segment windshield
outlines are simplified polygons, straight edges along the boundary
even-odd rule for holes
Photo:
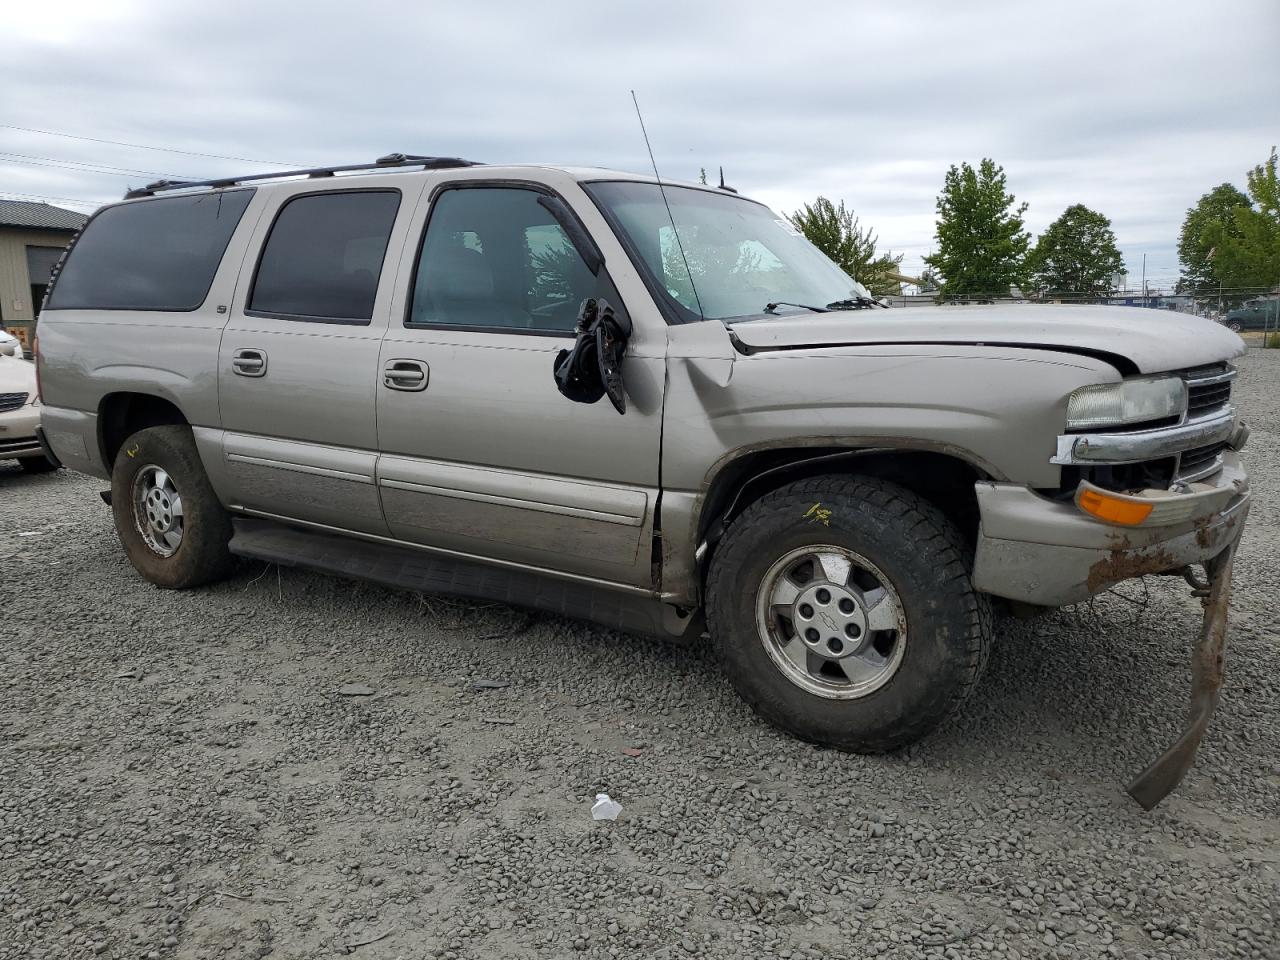
[[[760,204],[729,194],[667,185],[670,217],[658,184],[635,182],[600,182],[582,185],[607,212],[648,269],[651,282],[682,309],[686,319],[702,318],[727,320],[803,311],[801,304],[822,307],[829,303],[871,296],[867,290],[842,271],[787,221]],[[678,225],[680,244],[676,243],[671,219]]]

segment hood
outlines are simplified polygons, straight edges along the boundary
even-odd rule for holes
[[[1064,351],[1098,357],[1113,363],[1123,372],[1158,373],[1221,362],[1243,354],[1246,346],[1237,334],[1210,320],[1167,310],[1121,307],[1068,305],[1008,304],[1004,305],[933,306],[798,314],[732,323],[730,330],[745,352],[877,344],[983,344]]]
[[[34,363],[0,354],[0,393],[26,393],[34,395],[36,384]]]

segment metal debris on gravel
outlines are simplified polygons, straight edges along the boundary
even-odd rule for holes
[[[356,954],[371,960],[546,957],[623,958],[1280,958],[1280,464],[1280,351],[1253,350],[1243,361],[1236,394],[1255,432],[1245,453],[1257,497],[1238,559],[1224,694],[1194,769],[1170,799],[1148,815],[1123,793],[1122,783],[1180,730],[1189,684],[1188,646],[1199,625],[1200,605],[1177,578],[1155,578],[1036,621],[1002,623],[988,674],[962,713],[927,741],[891,757],[848,756],[792,740],[754,718],[730,690],[709,651],[617,635],[585,624],[489,605],[458,604],[287,569],[261,581],[249,563],[227,584],[183,593],[146,585],[123,558],[95,480],[64,473],[30,477],[8,462],[0,470],[0,958],[305,958]],[[626,815],[608,826],[583,817],[598,791],[625,799]],[[466,678],[498,675],[510,680],[496,719]],[[334,697],[356,675],[382,696]],[[147,665],[139,680],[102,682],[132,664]],[[643,743],[642,760],[622,751]]]

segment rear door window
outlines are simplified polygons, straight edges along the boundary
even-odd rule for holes
[[[368,323],[372,317],[375,297],[390,235],[400,203],[400,191],[368,191],[304,194],[289,200],[279,212],[264,245],[246,313],[291,319],[327,322]]]
[[[80,309],[181,311],[194,311],[204,302],[229,241],[252,196],[252,189],[150,199],[106,208],[93,217],[75,243],[49,295],[46,309]]]

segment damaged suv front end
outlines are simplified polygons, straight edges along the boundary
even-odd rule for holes
[[[1251,502],[1240,451],[1249,436],[1232,403],[1233,362],[1245,349],[1238,335],[1197,318],[1151,310],[1031,304],[952,307],[943,319],[931,308],[863,311],[855,316],[799,315],[734,322],[730,328],[739,361],[725,386],[735,418],[733,445],[747,442],[742,409],[785,410],[786,428],[826,448],[855,447],[846,457],[887,456],[885,450],[927,450],[965,460],[976,475],[971,487],[977,521],[965,528],[972,546],[972,584],[978,592],[1008,601],[1015,614],[1076,604],[1127,580],[1149,575],[1183,576],[1207,605],[1194,657],[1193,708],[1183,737],[1128,788],[1138,802],[1150,808],[1173,789],[1190,766],[1221,687],[1232,555]],[[841,386],[811,408],[801,403],[798,384],[827,384],[837,369]],[[760,430],[783,429],[772,419]]]
[[[1149,574],[1182,574],[1205,605],[1202,628],[1194,650],[1191,710],[1181,738],[1129,785],[1129,793],[1148,810],[1170,792],[1189,768],[1217,701],[1222,686],[1232,558],[1250,506],[1250,490],[1240,454],[1250,432],[1238,419],[1230,398],[1236,369],[1225,361],[1157,376],[1135,377],[1080,388],[1069,397],[1066,428],[1057,438],[1052,463],[1062,468],[1062,484],[1055,490],[1036,490],[1015,483],[980,483],[977,488],[981,517],[973,577],[977,589],[1024,604],[1053,607],[1078,602],[1125,580]],[[1203,580],[1193,571],[1203,565]]]

